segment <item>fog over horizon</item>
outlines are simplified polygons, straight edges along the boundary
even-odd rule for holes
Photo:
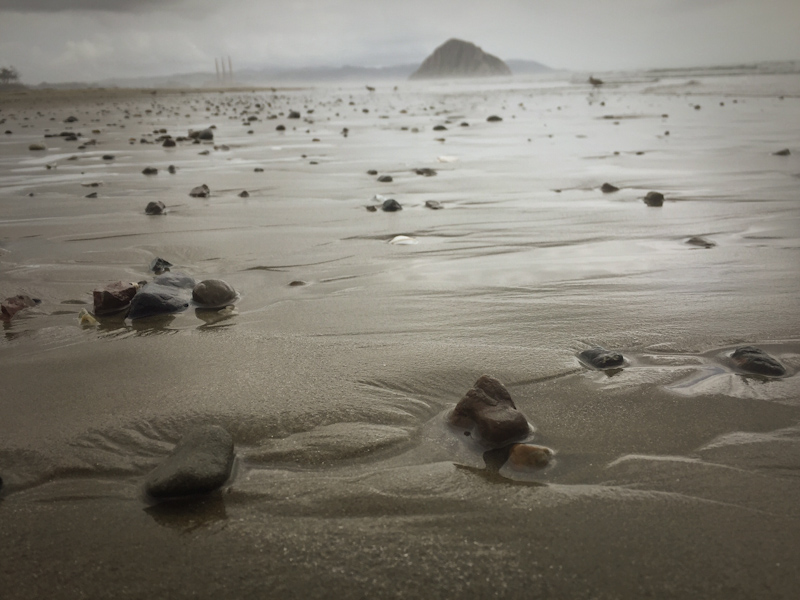
[[[594,0],[497,0],[489,4],[481,0],[408,0],[403,4],[360,0],[300,0],[279,3],[237,0],[222,3],[210,0],[0,0],[0,66],[15,66],[24,83],[89,82],[112,78],[161,76],[195,72],[214,73],[214,57],[230,56],[235,70],[349,65],[371,67],[419,63],[449,37],[464,39],[505,60],[522,59],[538,61],[552,68],[599,72],[615,70],[703,66],[800,59],[800,38],[795,31],[800,20],[799,0],[607,0],[599,3]]]

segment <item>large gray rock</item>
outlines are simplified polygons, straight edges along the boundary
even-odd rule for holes
[[[731,357],[735,364],[741,369],[751,373],[770,376],[783,376],[786,372],[784,367],[775,359],[761,349],[751,346],[736,348]]]
[[[140,291],[132,300],[127,317],[132,320],[159,315],[173,314],[187,309],[189,305],[187,301],[181,298],[162,292]]]
[[[453,426],[465,429],[476,437],[482,443],[491,447],[501,447],[516,441],[520,441],[527,437],[531,431],[529,424],[523,414],[518,411],[508,391],[499,380],[484,374],[458,403],[449,416],[449,421]]]
[[[433,52],[409,78],[413,79],[498,76],[511,76],[511,70],[501,59],[485,52],[480,48],[472,43],[456,39],[450,39]]]
[[[170,455],[148,475],[145,481],[145,491],[153,498],[165,498],[187,496],[211,492],[221,487],[230,476],[234,458],[234,446],[232,436],[222,427],[214,425],[195,429],[180,440]]]

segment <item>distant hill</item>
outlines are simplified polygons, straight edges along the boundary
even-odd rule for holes
[[[450,39],[435,50],[410,77],[410,79],[419,79],[496,76],[510,76],[512,73],[508,65],[496,56],[486,53],[479,47],[469,42],[456,39]]]
[[[541,63],[534,61],[518,59],[505,60],[508,66],[514,75],[528,75],[553,71],[553,69]]]

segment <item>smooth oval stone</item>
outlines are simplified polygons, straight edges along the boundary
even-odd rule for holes
[[[403,209],[400,203],[393,199],[386,199],[381,206],[381,210],[388,212],[393,212],[398,211]]]
[[[192,299],[199,304],[211,307],[215,307],[229,304],[236,299],[237,294],[234,288],[222,280],[213,279],[201,281],[195,285],[192,292]]]
[[[144,212],[148,215],[161,215],[165,214],[166,210],[165,204],[161,201],[150,201],[147,205]]]
[[[705,248],[713,248],[717,244],[704,238],[698,236],[694,236],[686,240],[686,244],[700,247]]]
[[[176,297],[166,293],[160,292],[139,291],[134,297],[131,302],[128,318],[133,320],[157,315],[172,314],[185,310],[190,305],[184,299]]]
[[[496,115],[492,115],[487,118],[487,122],[498,122],[502,121],[502,118]]]
[[[433,131],[443,131],[448,130],[446,129],[448,128],[443,125],[437,125],[433,127]]]
[[[644,201],[647,206],[654,207],[661,207],[664,201],[664,197],[662,193],[653,191],[651,191],[644,197]]]
[[[186,496],[211,492],[221,487],[230,476],[234,458],[234,446],[232,436],[222,427],[214,425],[195,429],[181,439],[167,458],[150,473],[145,480],[145,491],[154,498],[164,498]]]
[[[439,201],[433,200],[427,200],[425,203],[425,207],[434,210],[439,210],[444,208],[444,207]]]
[[[499,380],[484,374],[458,403],[449,416],[449,420],[452,425],[466,429],[476,429],[478,438],[487,445],[498,447],[523,439],[530,434],[530,426],[522,413],[518,411],[508,391]]]
[[[596,369],[602,370],[607,369],[618,368],[624,365],[625,361],[624,357],[621,353],[607,350],[601,346],[597,346],[592,348],[585,350],[579,354],[579,359],[584,363]]]
[[[437,173],[434,169],[430,168],[418,168],[413,171],[418,175],[424,176],[428,177],[437,175]]]
[[[287,118],[292,119],[299,119],[301,116],[301,114],[297,111],[290,111]]]
[[[604,193],[611,193],[619,191],[619,188],[611,184],[606,182],[601,187],[601,191]]]
[[[538,468],[543,468],[549,464],[554,454],[552,450],[546,447],[529,444],[513,444],[510,449],[508,461],[509,465],[517,469]]]
[[[775,359],[761,349],[751,346],[736,348],[731,357],[735,364],[742,370],[757,374],[771,376],[783,376],[786,372],[785,368]]]
[[[384,175],[379,177],[378,176],[377,181],[380,182],[385,183],[392,182],[393,178],[388,175]]]
[[[158,173],[158,169],[153,167],[147,167],[141,172],[145,175],[155,175]]]

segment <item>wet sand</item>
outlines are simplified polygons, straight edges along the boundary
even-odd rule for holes
[[[4,598],[299,597],[791,598],[800,583],[800,383],[800,263],[800,89],[797,74],[753,73],[720,76],[680,71],[665,77],[619,74],[597,90],[575,77],[411,84],[366,88],[310,86],[292,90],[35,92],[0,95],[0,170],[0,298],[24,293],[43,301],[2,324],[0,428],[0,586]],[[193,310],[163,319],[101,318],[98,328],[81,328],[77,313],[91,306],[92,290],[117,280],[152,279],[147,266],[158,255],[196,279],[223,278],[241,293],[236,315],[221,320]],[[444,416],[484,372],[499,378],[536,429],[535,442],[555,449],[555,460],[543,470],[489,469],[479,449],[447,427]],[[198,424],[220,424],[235,438],[235,474],[220,492],[192,502],[153,505],[143,497],[142,480],[184,434]],[[785,378],[751,377],[738,370],[728,356],[741,344],[762,347],[788,368]],[[612,375],[582,367],[576,355],[594,344],[621,351],[630,362]],[[152,142],[163,128],[174,137],[215,124],[215,141],[167,148]],[[376,193],[401,202],[402,212],[366,211]],[[666,195],[663,208],[648,208],[641,199],[653,189]],[[151,199],[165,202],[165,216],[143,214]],[[206,183],[210,198],[190,198],[191,188]],[[695,235],[717,244],[707,249],[685,243]],[[44,133],[81,132],[76,143]],[[397,234],[413,237],[416,244],[389,244]],[[427,199],[442,202],[443,211],[424,208]],[[604,181],[621,189],[604,195]]]

